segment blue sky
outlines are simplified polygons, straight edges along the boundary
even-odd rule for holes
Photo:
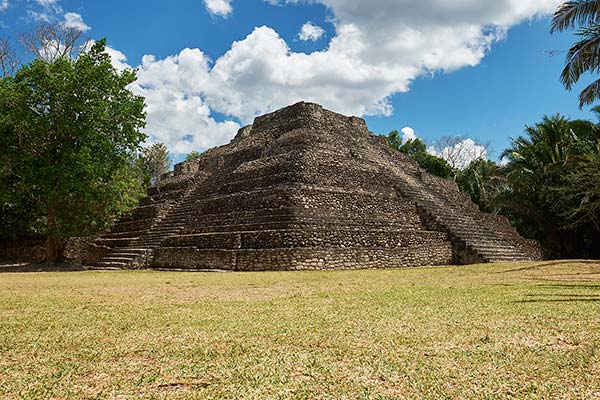
[[[364,116],[371,130],[379,134],[409,126],[415,130],[417,136],[431,142],[445,135],[463,135],[491,145],[490,158],[495,159],[514,137],[522,133],[525,124],[533,124],[545,114],[561,113],[573,118],[595,118],[589,111],[577,109],[577,90],[567,93],[558,81],[564,56],[547,54],[552,50],[566,50],[574,39],[572,34],[550,35],[548,13],[555,8],[556,0],[500,0],[494,5],[485,1],[461,0],[420,1],[400,0],[373,0],[367,8],[358,0],[283,1],[269,0],[120,0],[86,1],[64,0],[0,0],[0,36],[16,38],[19,32],[27,31],[41,18],[65,23],[65,14],[71,13],[71,21],[81,22],[87,36],[97,39],[105,36],[117,59],[122,53],[121,65],[140,66],[140,84],[136,90],[148,99],[149,124],[146,130],[152,139],[166,142],[178,160],[187,152],[226,143],[239,127],[251,121],[253,116],[302,99],[317,101],[336,111]],[[308,21],[316,29],[315,40],[302,40],[299,33]]]

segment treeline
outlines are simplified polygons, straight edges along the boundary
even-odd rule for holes
[[[512,141],[510,147],[503,152],[502,157],[506,162],[501,165],[480,157],[463,170],[454,168],[444,159],[427,152],[425,144],[419,139],[410,140],[403,144],[395,130],[386,137],[391,146],[411,157],[430,173],[455,180],[460,190],[469,195],[482,211],[505,215],[523,236],[541,241],[546,258],[600,258],[600,125],[590,121],[580,120],[571,120],[559,115],[544,118],[540,123],[525,128],[525,134]]]

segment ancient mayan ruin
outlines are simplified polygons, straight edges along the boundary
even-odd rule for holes
[[[483,213],[452,182],[428,174],[407,157],[389,147],[385,140],[370,133],[364,120],[328,111],[316,104],[302,102],[255,119],[254,124],[241,129],[231,143],[208,151],[197,159],[179,164],[156,185],[148,189],[148,197],[95,243],[96,266],[106,268],[145,268],[209,270],[270,270],[385,268],[541,259],[538,242],[524,239],[512,228],[504,217]]]

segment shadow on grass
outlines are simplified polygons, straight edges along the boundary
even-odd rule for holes
[[[582,289],[580,288],[589,289],[596,289],[600,290],[600,281],[597,285],[591,284],[568,283],[550,283],[537,285],[536,287],[552,289]],[[561,280],[556,282],[562,282]],[[590,282],[589,280],[585,283]]]
[[[499,273],[517,272],[522,271],[531,270],[551,266],[557,266],[566,265],[579,264],[592,265],[600,267],[600,260],[553,260],[555,261],[550,261],[525,267],[512,269],[507,270],[498,272]]]
[[[0,261],[0,273],[20,273],[43,272],[62,272],[85,271],[84,267],[68,264],[31,263],[21,262],[15,261]]]
[[[571,298],[549,299],[530,299],[520,300],[513,302],[518,304],[533,303],[566,303],[587,302],[600,303],[600,297],[592,297],[588,298]]]
[[[513,302],[515,303],[541,303],[545,302],[552,303],[575,302],[600,302],[600,294],[586,294],[564,293],[537,293],[524,295],[528,298]],[[600,289],[600,286],[584,285],[547,285],[548,288],[567,288],[571,289],[576,287],[581,288],[587,288]]]

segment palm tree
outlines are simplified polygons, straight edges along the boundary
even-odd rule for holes
[[[521,136],[513,140],[512,147],[506,150],[502,155],[510,160],[513,169],[521,170],[536,174],[545,173],[560,167],[580,154],[580,145],[588,145],[595,140],[596,126],[589,121],[577,120],[570,120],[560,115],[550,116],[544,116],[543,121],[532,126],[526,126],[525,131],[528,137]]]
[[[578,27],[577,35],[581,38],[568,50],[566,58],[566,64],[561,75],[561,80],[567,90],[571,90],[585,72],[600,72],[600,0],[574,0],[563,3],[554,14],[552,22],[551,32],[560,32]],[[579,96],[580,108],[591,103],[600,98],[600,80],[596,80],[582,91]]]
[[[580,190],[584,183],[596,182],[595,177],[591,172],[584,176],[578,173],[578,181],[573,181],[571,193],[566,193],[566,175],[577,172],[588,163],[590,158],[597,159],[600,140],[600,129],[593,122],[580,120],[570,120],[559,115],[544,117],[540,123],[525,128],[525,134],[513,140],[510,148],[506,149],[502,155],[509,161],[503,171],[508,190],[500,194],[497,199],[499,205],[515,221],[522,232],[541,239],[546,249],[553,251],[555,256],[573,255],[577,252],[578,240],[581,231],[570,226],[574,221],[578,224],[596,220],[590,217],[600,206],[581,208],[578,203],[590,192]]]

